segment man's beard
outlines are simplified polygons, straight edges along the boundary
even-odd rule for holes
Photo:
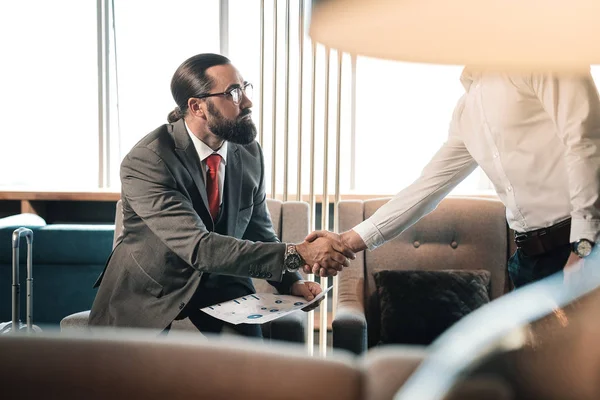
[[[244,145],[252,143],[257,135],[257,130],[253,121],[249,118],[242,118],[250,113],[250,109],[244,109],[236,120],[227,120],[216,108],[212,102],[208,102],[207,108],[212,117],[212,121],[207,124],[210,131],[220,138],[229,142]]]

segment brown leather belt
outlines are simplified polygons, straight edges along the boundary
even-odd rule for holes
[[[571,218],[549,227],[523,233],[515,232],[515,243],[524,255],[529,256],[536,256],[547,252],[570,243]]]

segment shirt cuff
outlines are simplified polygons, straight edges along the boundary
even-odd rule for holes
[[[570,242],[572,243],[577,241],[581,239],[586,239],[596,243],[599,239],[598,234],[600,231],[600,220],[580,219],[572,219],[571,224]]]
[[[367,246],[368,250],[373,250],[378,247],[382,245],[385,241],[384,237],[374,224],[368,220],[366,220],[355,226],[352,230],[358,234],[362,239]]]

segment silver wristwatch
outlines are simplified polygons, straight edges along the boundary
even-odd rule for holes
[[[284,266],[287,272],[296,272],[302,266],[304,262],[302,258],[299,253],[298,253],[294,244],[286,244],[286,250],[284,258]]]
[[[593,242],[587,239],[581,239],[577,241],[572,243],[571,244],[571,249],[573,253],[574,253],[581,258],[585,258],[591,254],[594,246]]]

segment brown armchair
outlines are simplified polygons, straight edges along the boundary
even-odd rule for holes
[[[374,250],[358,254],[351,266],[340,274],[337,312],[332,324],[334,347],[346,349],[358,354],[377,344],[379,340],[379,314],[374,306],[376,290],[373,274],[383,270],[436,270],[449,269],[462,270],[485,269],[491,272],[491,299],[497,298],[509,289],[506,269],[508,256],[511,252],[509,230],[506,223],[504,206],[499,200],[473,197],[448,197],[432,212],[393,240]],[[348,230],[370,216],[390,198],[362,201],[340,201],[339,206],[339,221],[340,231]]]

